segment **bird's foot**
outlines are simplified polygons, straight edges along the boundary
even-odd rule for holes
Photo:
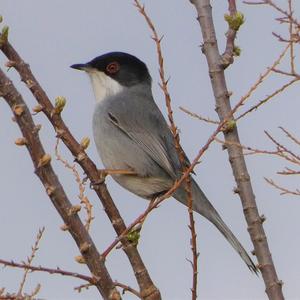
[[[104,176],[104,180],[107,175],[136,175],[138,174],[134,171],[130,169],[100,169],[102,170],[98,170],[101,175]]]
[[[110,175],[137,175],[137,173],[132,170],[118,169],[98,169],[98,173],[99,177],[97,181],[93,182],[90,186],[94,189],[95,187],[104,183],[107,176]]]

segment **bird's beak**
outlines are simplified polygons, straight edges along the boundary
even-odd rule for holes
[[[79,70],[86,71],[90,70],[92,68],[88,65],[90,64],[74,64],[70,66],[71,68]]]

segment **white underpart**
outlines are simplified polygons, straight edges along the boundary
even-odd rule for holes
[[[97,70],[88,70],[87,72],[91,80],[92,85],[95,97],[97,102],[100,102],[107,97],[116,95],[117,94],[121,92],[123,88],[117,81],[108,76],[103,72],[101,72]]]

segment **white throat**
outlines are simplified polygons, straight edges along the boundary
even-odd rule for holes
[[[119,83],[104,73],[97,70],[90,70],[87,72],[90,78],[96,100],[96,102],[100,102],[106,98],[110,96],[113,96],[121,92],[123,88]]]

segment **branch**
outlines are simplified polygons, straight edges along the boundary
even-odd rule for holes
[[[219,122],[214,120],[211,120],[211,119],[207,117],[203,117],[198,114],[195,113],[190,111],[183,107],[179,107],[180,111],[181,110],[192,117],[193,117],[199,120],[203,121],[207,123],[214,124],[219,124]]]
[[[55,109],[44,90],[42,88],[32,73],[28,65],[22,59],[9,42],[2,43],[1,49],[10,61],[10,65],[17,70],[22,80],[30,90],[54,128],[57,134],[73,155],[78,163],[82,168],[92,184],[96,193],[101,201],[105,211],[111,222],[119,237],[126,229],[125,224],[106,187],[105,183],[99,184],[99,173],[95,165],[72,135],[59,114],[55,113]],[[119,240],[121,240],[124,252],[126,253],[132,267],[140,289],[140,292],[145,300],[157,300],[161,299],[159,291],[153,283],[140,255],[135,246],[130,243],[125,237]]]
[[[58,149],[59,142],[59,138],[58,137],[56,142],[55,149],[55,153],[56,159],[60,161],[67,169],[71,170],[75,178],[77,185],[78,183],[79,193],[78,198],[80,199],[80,203],[83,204],[87,214],[87,218],[85,221],[85,226],[87,230],[88,231],[89,231],[91,224],[92,220],[94,219],[93,212],[93,207],[88,198],[85,194],[84,192],[85,192],[84,180],[81,180],[80,176],[75,164],[71,165],[68,161],[61,156]]]
[[[45,272],[51,274],[59,274],[59,275],[71,277],[83,280],[88,282],[92,284],[93,286],[95,283],[95,278],[75,272],[66,271],[59,268],[51,268],[40,266],[33,266],[29,264],[23,263],[17,263],[17,262],[0,259],[0,264],[7,266],[23,269],[29,271],[29,270],[33,272]]]
[[[35,172],[44,186],[47,194],[67,226],[69,231],[76,243],[88,267],[95,278],[95,285],[105,300],[111,299],[111,295],[119,295],[119,294],[104,264],[103,259],[98,252],[95,245],[76,212],[74,212],[72,205],[69,200],[50,163],[51,159],[50,155],[46,154],[39,138],[38,131],[40,128],[34,124],[31,114],[22,97],[18,92],[12,83],[0,68],[0,93],[12,110],[15,119],[23,135],[24,143],[28,150],[34,165]]]
[[[43,227],[44,228],[40,229],[36,237],[36,240],[34,245],[32,248],[32,252],[30,256],[27,260],[27,264],[30,265],[31,265],[32,262],[38,249],[39,243],[43,235],[45,228]],[[22,281],[21,281],[19,289],[17,295],[20,296],[22,295],[23,290],[27,277],[29,269],[25,269],[25,271],[23,275]]]
[[[234,56],[236,55],[235,50],[235,44],[234,44],[236,37],[238,31],[240,26],[244,21],[243,15],[241,13],[237,12],[236,5],[236,1],[234,0],[228,0],[228,7],[229,15],[225,14],[225,20],[227,21],[228,25],[228,30],[226,34],[226,47],[224,52],[221,57],[223,67],[226,68],[231,64],[232,64],[234,60]],[[239,19],[237,18],[240,18],[238,22],[235,22]],[[236,54],[239,55],[239,53]]]
[[[256,110],[262,105],[266,103],[277,95],[281,93],[286,89],[296,82],[300,80],[300,78],[298,78],[296,77],[276,90],[272,93],[263,99],[261,100],[256,104],[251,107],[247,110],[241,114],[236,118],[236,121],[242,118],[246,115],[255,110]]]
[[[165,103],[167,108],[168,116],[170,124],[170,128],[174,139],[174,143],[180,162],[182,171],[186,171],[187,169],[185,161],[185,155],[180,143],[180,139],[177,127],[174,120],[173,115],[173,111],[171,105],[171,97],[168,90],[168,83],[169,79],[166,79],[165,75],[163,53],[162,55],[161,44],[162,36],[160,39],[157,33],[156,29],[152,21],[146,12],[144,6],[142,6],[139,0],[134,0],[135,6],[136,6],[148,25],[153,35],[152,38],[155,42],[157,51],[160,79],[160,86],[165,96]],[[188,174],[185,183],[185,189],[187,193],[187,202],[190,225],[189,226],[191,233],[191,239],[193,260],[192,293],[192,299],[196,300],[197,296],[197,287],[198,265],[198,256],[197,247],[196,232],[193,211],[193,199],[191,191],[191,187],[190,174]]]
[[[285,195],[287,194],[296,196],[300,196],[300,190],[298,189],[294,190],[294,191],[281,186],[280,186],[273,181],[273,180],[266,178],[264,178],[268,184],[269,183],[272,186],[279,190],[280,191],[281,191],[280,195]]]
[[[240,147],[233,145],[228,145],[227,150],[228,150],[229,158],[233,172],[237,185],[249,231],[255,249],[255,253],[259,262],[259,267],[262,273],[266,288],[266,293],[270,299],[284,299],[282,292],[282,284],[278,279],[269,248],[267,240],[258,211],[251,183],[242,150]],[[203,49],[208,64],[210,77],[216,103],[216,110],[221,121],[227,118],[232,112],[223,67],[220,63],[220,56],[214,26],[212,15],[211,5],[209,0],[190,0],[195,7],[198,15],[198,19],[201,29],[204,42]],[[238,132],[236,126],[230,130],[224,131],[225,141],[232,142],[240,144]]]

